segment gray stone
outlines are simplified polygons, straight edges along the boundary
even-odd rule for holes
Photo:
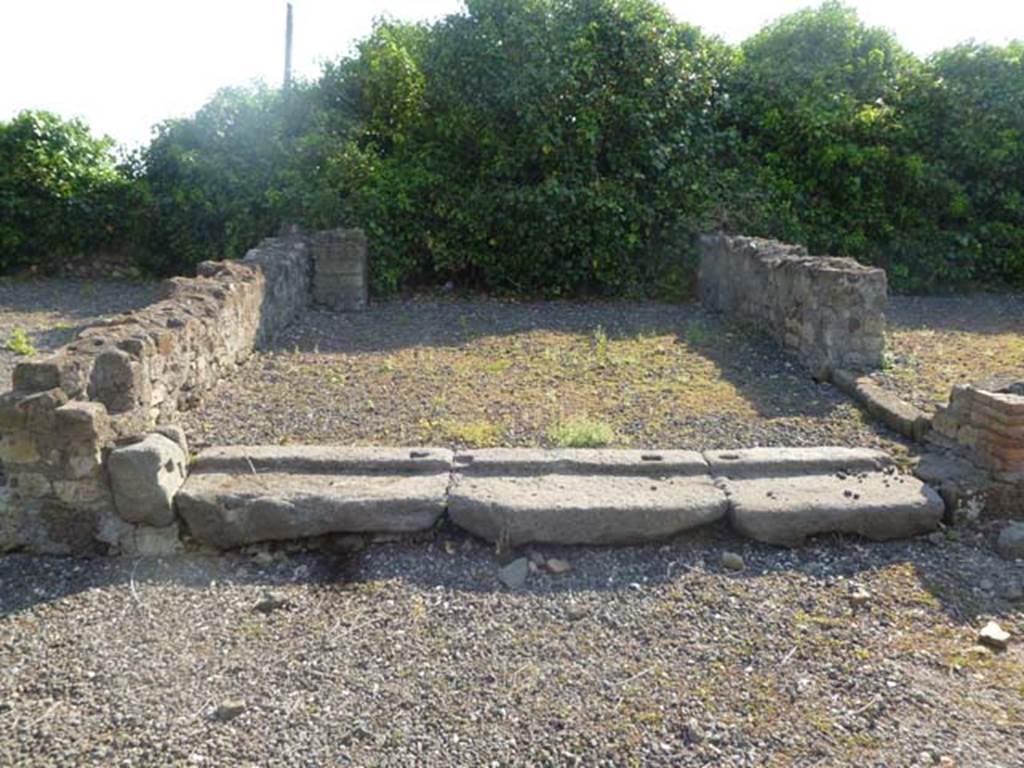
[[[573,569],[570,563],[562,559],[556,558],[550,558],[546,561],[545,566],[550,573],[557,575],[561,575],[567,573]]]
[[[943,501],[934,490],[912,477],[878,472],[853,476],[819,475],[731,480],[722,483],[731,503],[730,519],[734,529],[761,542],[789,546],[800,545],[808,536],[833,532],[855,534],[874,540],[908,537],[935,530],[941,522],[944,509]]]
[[[995,621],[990,621],[980,630],[978,638],[979,642],[990,647],[1003,650],[1008,647],[1011,635],[1007,632]]]
[[[1024,523],[1017,522],[1005,527],[1000,533],[997,544],[997,549],[1001,556],[1007,559],[1011,559],[1024,558]]]
[[[530,561],[526,558],[519,558],[501,568],[498,572],[498,580],[508,588],[514,590],[522,588],[524,585],[528,576]]]
[[[728,569],[734,571],[742,571],[745,567],[745,562],[742,556],[733,552],[727,551],[722,553],[721,560],[723,566]]]
[[[154,428],[155,433],[162,435],[178,445],[184,455],[188,458],[189,452],[187,438],[184,429],[177,425],[161,425]]]
[[[184,551],[184,546],[180,538],[180,531],[177,522],[162,528],[141,525],[136,527],[121,538],[120,543],[121,554],[127,557],[164,557],[177,555]]]
[[[262,596],[253,609],[256,612],[267,614],[286,609],[290,607],[290,601],[282,595],[272,591],[267,591]]]
[[[452,451],[436,447],[349,447],[327,446],[271,446],[234,446],[209,448],[201,452],[192,466],[192,474],[214,473],[243,475],[267,473],[344,475],[361,474],[425,474],[450,472],[452,464]]]
[[[893,460],[885,453],[876,449],[833,447],[809,447],[805,448],[757,448],[728,451],[705,451],[704,456],[713,476],[734,479],[795,476],[811,474],[872,472],[890,465]]]
[[[611,475],[551,474],[528,476],[494,476],[457,473],[450,489],[448,507],[452,522],[489,541],[505,541],[513,545],[533,543],[586,544],[621,544],[661,539],[722,518],[727,510],[726,498],[707,477],[654,477]]]
[[[223,702],[217,707],[213,714],[214,718],[218,721],[226,723],[231,721],[243,714],[247,710],[247,705],[244,700],[236,699],[231,699]]]
[[[699,452],[674,450],[658,451],[607,449],[545,449],[523,448],[495,448],[461,452],[455,455],[454,462],[458,473],[476,476],[530,476],[554,474],[565,475],[603,475],[659,477],[669,475],[687,477],[707,474],[708,464]]]
[[[684,451],[490,449],[457,453],[448,504],[450,517],[455,523],[483,538],[514,545],[532,542],[613,544],[659,539],[723,517],[727,502],[708,477],[706,463],[699,453]]]
[[[833,372],[831,379],[838,388],[862,404],[868,413],[896,432],[910,439],[921,442],[931,428],[931,418],[921,410],[906,402],[865,376],[858,376],[852,372],[840,369]]]
[[[871,601],[872,597],[871,593],[862,587],[858,587],[851,592],[848,599],[853,607],[857,608],[865,606]]]
[[[335,533],[404,533],[430,529],[444,512],[450,455],[439,449],[360,449],[292,447],[278,451],[246,449],[215,449],[201,453],[188,479],[177,495],[177,506],[195,540],[223,548],[237,547],[264,541],[296,539]]]
[[[108,460],[108,466],[115,505],[120,516],[127,521],[160,528],[170,525],[174,521],[173,498],[185,479],[187,458],[180,446],[163,435],[150,434],[141,441],[112,451]]]

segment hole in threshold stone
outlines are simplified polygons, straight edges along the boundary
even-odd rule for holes
[[[427,458],[430,454],[426,451],[410,451],[410,459],[418,459]]]
[[[663,456],[656,454],[645,454],[641,456],[641,460],[647,462],[658,462],[663,461]]]
[[[732,453],[727,453],[726,454],[722,454],[718,457],[722,460],[729,461],[734,461],[740,458],[738,454]]]

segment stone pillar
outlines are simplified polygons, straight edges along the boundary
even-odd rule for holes
[[[368,290],[367,239],[362,229],[338,229],[316,233],[313,239],[314,274],[313,297],[316,303],[337,311],[358,311],[366,308],[368,300]]]

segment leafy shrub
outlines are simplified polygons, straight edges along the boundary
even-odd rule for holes
[[[432,27],[383,23],[360,48],[356,59],[327,69],[319,85],[326,122],[339,127],[333,134],[334,164],[324,181],[334,192],[336,219],[363,223],[373,240],[375,287],[386,290],[421,280],[448,281],[504,292],[560,294],[639,292],[677,287],[682,281],[676,258],[710,205],[703,184],[709,161],[706,138],[714,131],[709,105],[717,93],[713,62],[719,47],[646,0],[588,2],[469,0],[464,14],[450,16]]]
[[[253,88],[230,88],[221,90],[193,118],[170,120],[158,126],[156,136],[137,160],[137,175],[146,200],[145,221],[143,235],[147,267],[158,272],[183,272],[205,259],[239,258],[262,238],[278,231],[288,204],[285,191],[291,139],[301,132],[301,96],[260,86]]]
[[[113,143],[109,138],[95,138],[80,120],[63,120],[50,112],[24,111],[8,122],[0,122],[0,272],[33,264],[49,269],[57,266],[62,256],[107,247],[126,237],[126,212],[134,208],[134,190],[113,155]]]
[[[886,268],[897,291],[934,291],[968,286],[1023,287],[1024,278],[1024,44],[958,46],[921,61],[903,49],[890,33],[863,25],[851,8],[834,1],[781,18],[735,48],[676,21],[654,0],[466,0],[464,11],[428,25],[381,21],[350,57],[326,65],[318,79],[281,91],[264,87],[224,89],[191,118],[166,121],[146,149],[119,167],[108,140],[94,139],[82,123],[27,112],[0,128],[0,271],[132,239],[153,272],[186,272],[203,259],[237,257],[288,222],[314,228],[362,226],[370,238],[372,289],[378,294],[451,280],[463,286],[511,294],[676,296],[692,287],[695,271],[693,234],[713,227],[803,243],[815,252],[851,256]]]
[[[947,188],[935,217],[949,237],[942,252],[946,259],[967,265],[973,278],[985,284],[1024,284],[1024,98],[1024,41],[1001,47],[968,43],[935,54],[928,62],[934,85],[925,93],[921,116],[922,150],[941,171]]]

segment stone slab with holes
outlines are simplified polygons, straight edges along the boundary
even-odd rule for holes
[[[349,448],[288,446],[215,448],[202,452],[176,499],[177,509],[195,539],[221,548],[345,532],[411,532],[431,529],[446,511],[453,523],[486,540],[505,543],[624,544],[662,540],[726,518],[740,533],[771,544],[796,545],[811,535],[835,532],[857,534],[874,540],[904,537],[936,529],[945,511],[941,497],[918,479],[899,473],[885,453],[868,449],[828,448],[768,448],[700,453],[688,451],[496,449],[452,453],[444,448]]]
[[[175,502],[194,539],[223,549],[265,541],[298,539],[340,532],[406,533],[430,529],[444,513],[452,458],[450,450],[439,448],[351,448],[284,446],[212,448],[200,454]]]

